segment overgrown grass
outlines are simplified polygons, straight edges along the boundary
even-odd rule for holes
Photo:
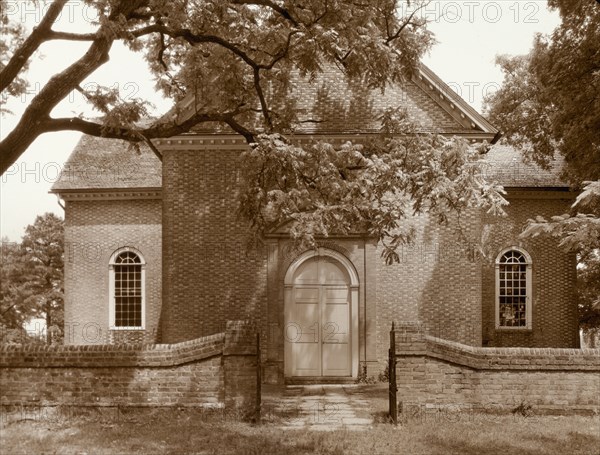
[[[422,414],[404,415],[398,427],[380,422],[362,431],[338,430],[327,432],[310,432],[303,430],[284,429],[276,422],[258,425],[240,422],[237,416],[220,410],[176,409],[105,409],[61,409],[53,414],[31,414],[15,413],[3,416],[0,426],[0,452],[4,454],[156,454],[164,453],[187,454],[340,454],[459,454],[463,455],[502,454],[540,455],[545,454],[574,454],[596,455],[600,453],[600,418],[575,416],[570,417],[468,414]]]

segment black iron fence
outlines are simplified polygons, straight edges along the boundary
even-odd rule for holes
[[[396,362],[395,326],[393,321],[390,333],[390,345],[388,353],[389,357],[388,362],[389,397],[389,418],[396,426],[398,421],[397,398]]]

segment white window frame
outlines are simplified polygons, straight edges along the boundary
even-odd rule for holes
[[[142,254],[136,249],[132,247],[124,247],[115,251],[111,256],[109,263],[109,330],[145,330],[146,300],[145,271],[146,269],[146,262]],[[137,255],[140,259],[141,271],[141,326],[116,326],[116,319],[115,283],[115,260],[122,252],[131,252]]]
[[[507,331],[528,331],[532,330],[532,304],[533,300],[532,295],[532,266],[533,262],[528,252],[522,248],[517,246],[512,246],[502,250],[497,256],[495,263],[495,326],[496,330]],[[506,253],[511,251],[516,251],[524,256],[526,261],[526,311],[526,326],[500,326],[500,260]]]

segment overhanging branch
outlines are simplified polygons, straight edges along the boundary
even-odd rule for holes
[[[119,127],[107,127],[101,124],[75,117],[71,118],[49,118],[40,125],[44,133],[69,130],[78,131],[93,136],[126,140],[132,142],[139,142],[157,138],[163,138],[170,137],[187,132],[194,126],[202,123],[213,122],[219,122],[227,124],[236,132],[241,135],[249,142],[254,142],[254,134],[235,120],[235,116],[239,114],[239,110],[225,113],[198,113],[181,123],[160,123],[144,129],[134,129]]]
[[[57,19],[68,0],[54,0],[51,4],[38,26],[34,28],[30,35],[16,51],[7,64],[0,73],[0,92],[3,92],[13,81],[27,63],[29,59],[44,41],[53,24]]]

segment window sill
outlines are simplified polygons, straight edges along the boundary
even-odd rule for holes
[[[498,332],[516,332],[520,333],[525,332],[533,332],[533,328],[529,327],[497,327],[494,329]]]
[[[146,329],[143,327],[115,327],[111,326],[110,328],[109,326],[109,330],[116,331],[143,331]]]

